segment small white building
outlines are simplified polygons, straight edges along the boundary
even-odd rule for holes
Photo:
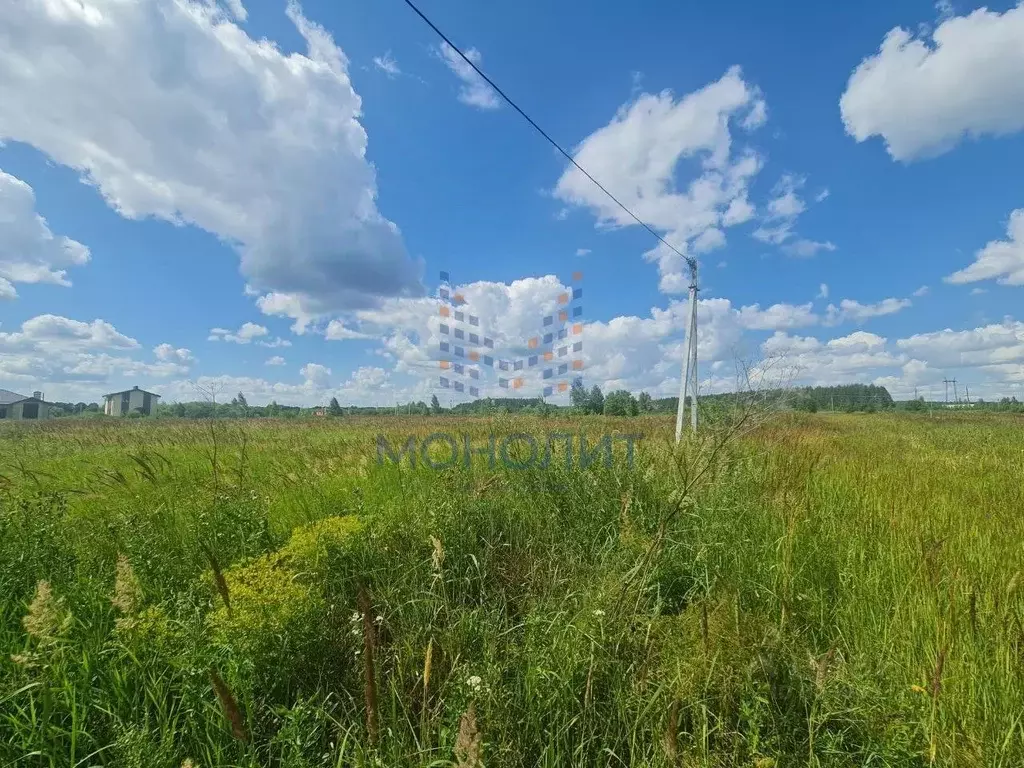
[[[0,389],[0,420],[44,420],[50,418],[52,405],[44,400],[42,392],[36,391],[30,396],[23,395],[4,389]]]
[[[147,415],[151,415],[153,408],[161,396],[142,390],[136,385],[132,389],[105,395],[104,414],[110,416],[125,416],[133,412],[137,412]]]

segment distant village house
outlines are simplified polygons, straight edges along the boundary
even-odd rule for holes
[[[110,416],[126,416],[133,412],[138,412],[144,415],[151,415],[153,408],[161,396],[142,390],[136,385],[132,389],[105,395],[104,414]]]
[[[26,396],[4,389],[0,389],[0,419],[11,420],[44,420],[50,418],[52,404],[46,402],[43,398],[43,393],[38,391],[33,392],[32,396]]]

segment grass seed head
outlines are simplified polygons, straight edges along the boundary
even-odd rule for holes
[[[56,640],[70,625],[71,617],[64,605],[63,599],[54,597],[49,581],[41,580],[37,584],[35,595],[22,622],[28,634],[42,644],[47,644]]]
[[[670,708],[663,737],[663,747],[666,756],[669,761],[675,761],[678,754],[678,735],[680,703],[679,699],[674,699]]]
[[[435,573],[440,573],[441,567],[445,558],[445,552],[441,542],[437,537],[431,535],[430,539],[433,549],[431,560],[432,564],[432,568]]]
[[[248,737],[243,716],[235,698],[230,689],[215,669],[211,668],[210,674],[214,689],[225,715],[230,723],[233,736],[241,742],[248,742]]]
[[[475,703],[472,701],[460,720],[459,729],[454,750],[457,768],[483,768],[482,751],[482,735],[478,728],[475,711]]]

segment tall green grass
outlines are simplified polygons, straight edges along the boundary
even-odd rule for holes
[[[723,442],[724,425],[672,451],[670,422],[659,419],[353,419],[307,422],[56,422],[0,431],[0,764],[27,766],[222,766],[475,765],[668,765],[691,766],[887,765],[1012,766],[1024,764],[1024,636],[1021,420],[878,416],[778,417]],[[490,468],[485,458],[443,470],[377,463],[375,437],[469,432],[478,448],[489,434],[581,432],[646,433],[632,468],[619,450],[613,465]]]

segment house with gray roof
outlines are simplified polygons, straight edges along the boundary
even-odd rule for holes
[[[36,391],[30,396],[23,395],[6,389],[0,389],[0,420],[45,420],[51,417],[52,404],[45,401],[42,392]]]

